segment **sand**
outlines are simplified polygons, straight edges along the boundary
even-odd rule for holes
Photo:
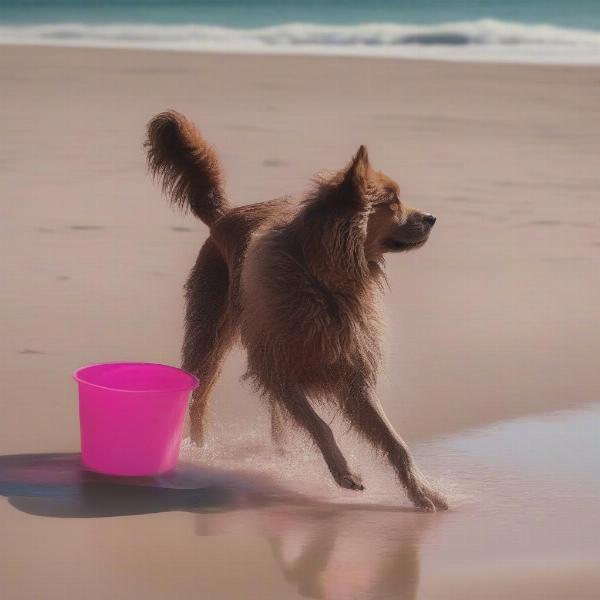
[[[522,598],[596,598],[600,587],[600,544],[597,539],[600,488],[596,434],[581,438],[582,422],[598,429],[599,282],[600,220],[598,209],[600,134],[600,70],[596,68],[458,64],[384,59],[247,56],[5,46],[0,53],[0,134],[2,297],[0,460],[1,526],[0,574],[4,598],[168,598],[194,594],[208,598]],[[392,421],[413,445],[421,463],[449,492],[454,509],[444,516],[414,514],[386,468],[337,423],[339,439],[369,487],[362,496],[338,491],[330,483],[318,456],[296,439],[287,458],[272,457],[261,403],[239,382],[244,356],[234,352],[215,392],[211,443],[207,451],[183,450],[191,466],[184,484],[167,477],[141,496],[137,483],[90,480],[78,468],[78,425],[72,369],[89,362],[132,359],[177,363],[183,310],[181,286],[207,231],[202,223],[171,211],[146,173],[141,143],[148,118],[169,106],[194,118],[223,158],[231,198],[238,205],[303,191],[316,170],[341,167],[361,143],[367,143],[373,164],[400,181],[404,200],[439,217],[429,244],[417,253],[389,257],[387,372],[379,391]],[[554,424],[545,415],[560,412],[561,447],[557,451]],[[522,458],[547,451],[548,461],[528,462]],[[498,424],[510,426],[505,436],[496,437]],[[209,466],[217,479],[205,483]]]

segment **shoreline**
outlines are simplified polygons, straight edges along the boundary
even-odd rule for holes
[[[595,57],[575,60],[562,57],[548,57],[535,59],[531,57],[518,58],[491,54],[487,56],[462,56],[452,53],[455,47],[436,47],[436,50],[444,55],[419,54],[428,50],[428,46],[419,46],[419,52],[406,51],[395,54],[386,53],[387,49],[348,48],[328,46],[311,47],[307,45],[300,48],[292,46],[287,47],[252,49],[229,48],[225,46],[197,48],[178,48],[161,44],[147,45],[82,42],[70,42],[63,40],[55,42],[47,41],[23,41],[17,42],[0,40],[0,47],[21,47],[69,49],[110,50],[212,56],[231,56],[278,57],[357,59],[397,61],[424,63],[462,64],[468,65],[541,67],[560,68],[600,68],[600,51]]]

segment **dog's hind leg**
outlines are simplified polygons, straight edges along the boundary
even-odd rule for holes
[[[360,478],[350,472],[347,462],[336,442],[329,425],[317,414],[304,394],[300,392],[288,391],[273,399],[272,402],[280,402],[285,408],[296,424],[304,428],[309,434],[320,450],[330,471],[338,485],[344,488],[358,490],[364,489]]]
[[[349,384],[340,397],[340,402],[347,417],[353,427],[377,448],[383,451],[392,465],[398,477],[405,488],[410,499],[418,508],[430,511],[447,509],[448,505],[442,494],[433,489],[425,477],[418,468],[407,445],[394,429],[384,412],[378,399],[368,385],[363,382]]]
[[[213,240],[209,238],[201,249],[196,262],[185,286],[187,305],[185,321],[185,331],[182,352],[182,367],[199,378],[199,387],[193,392],[190,407],[191,438],[194,443],[201,444],[205,436],[207,407],[210,395],[220,373],[224,357],[234,342],[236,329],[228,304],[229,275],[227,266]]]
[[[277,403],[271,401],[270,406],[271,430],[271,438],[276,450],[280,454],[284,454],[285,450],[285,420],[281,413],[281,409]]]

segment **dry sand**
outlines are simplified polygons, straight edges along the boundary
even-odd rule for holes
[[[580,442],[581,422],[598,429],[598,402],[600,218],[598,208],[600,137],[600,72],[598,68],[480,65],[391,60],[243,56],[6,46],[0,51],[0,137],[2,296],[0,463],[1,521],[0,577],[3,598],[168,598],[194,594],[203,598],[456,598],[597,598],[600,588],[600,543],[597,539],[600,484],[592,451],[581,469],[570,448],[586,453]],[[454,499],[454,510],[443,516],[412,514],[389,472],[339,427],[340,437],[369,488],[361,497],[333,489],[316,453],[276,460],[270,453],[264,416],[259,401],[239,383],[244,357],[234,353],[215,392],[213,440],[207,452],[187,451],[196,466],[183,486],[168,479],[141,496],[138,486],[90,479],[79,471],[76,457],[51,454],[78,451],[76,399],[70,371],[87,362],[131,359],[178,363],[182,309],[181,285],[207,232],[203,224],[172,212],[146,174],[141,144],[147,119],[170,106],[194,118],[222,155],[232,200],[240,205],[304,189],[314,171],[342,166],[360,143],[368,144],[373,164],[400,181],[406,201],[439,217],[432,239],[421,252],[388,258],[388,370],[380,392],[394,425],[413,443],[424,469],[438,477]],[[578,420],[566,418],[560,453],[542,414],[581,407]],[[516,431],[495,439],[492,425],[532,414]],[[537,449],[549,452],[545,466],[522,461]],[[483,428],[477,444],[462,446],[467,428]],[[232,482],[219,474],[233,465],[244,469]],[[318,497],[298,507],[298,491]],[[538,447],[529,442],[528,431],[542,431]],[[216,484],[202,468],[207,461],[217,473]],[[295,490],[281,501],[279,484]]]

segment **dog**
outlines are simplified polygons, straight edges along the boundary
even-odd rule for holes
[[[273,438],[280,441],[285,424],[290,423],[305,430],[319,449],[336,483],[343,488],[363,490],[361,479],[351,471],[327,423],[318,414],[313,405],[334,402],[351,426],[388,459],[414,506],[425,511],[445,510],[448,506],[444,496],[433,488],[418,468],[406,444],[390,424],[375,394],[376,377],[382,360],[380,341],[383,326],[378,304],[385,282],[383,254],[414,250],[424,245],[436,220],[431,214],[421,212],[400,201],[400,189],[392,179],[372,168],[365,146],[361,146],[345,168],[316,178],[313,187],[299,203],[288,197],[232,208],[224,189],[222,169],[214,149],[207,144],[194,124],[174,110],[157,114],[148,124],[145,145],[149,170],[161,183],[163,192],[174,205],[189,210],[210,228],[210,235],[203,245],[185,286],[186,306],[182,367],[198,377],[202,385],[193,393],[190,405],[191,439],[201,445],[205,431],[208,400],[227,352],[239,338],[247,353],[247,371],[244,377],[252,382],[271,408]]]

